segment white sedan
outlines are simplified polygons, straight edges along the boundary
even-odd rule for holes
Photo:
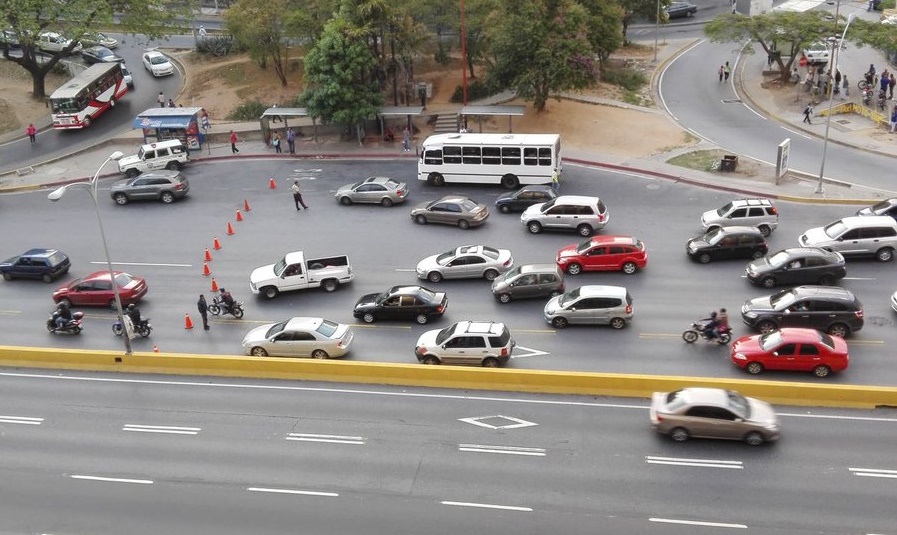
[[[166,56],[156,51],[150,51],[143,54],[142,57],[143,64],[146,70],[150,72],[155,77],[166,76],[174,73],[174,66]]]
[[[513,267],[513,258],[510,250],[478,245],[468,245],[459,247],[441,254],[429,256],[418,263],[416,270],[418,278],[436,283],[444,279],[457,278],[483,278],[490,281]]]
[[[318,359],[324,359],[341,357],[347,354],[354,336],[352,329],[347,325],[321,318],[303,317],[295,317],[279,323],[263,325],[253,329],[246,334],[242,342],[244,354],[259,357],[310,357]]]

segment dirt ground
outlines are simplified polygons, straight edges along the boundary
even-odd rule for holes
[[[661,113],[551,99],[542,113],[536,114],[531,105],[526,105],[525,116],[512,119],[514,132],[558,132],[566,146],[584,148],[628,158],[647,156],[687,145],[693,142],[676,124]],[[205,107],[213,122],[223,121],[225,116],[243,101],[254,99],[267,103],[282,105],[292,100],[302,86],[302,64],[297,58],[288,61],[288,86],[283,88],[271,69],[262,70],[243,56],[214,59],[199,56],[191,51],[171,50],[171,54],[185,66],[187,85],[175,101],[188,106],[196,105]],[[0,133],[24,128],[29,123],[46,116],[48,111],[43,102],[35,102],[30,96],[31,83],[27,73],[16,65],[0,60]],[[427,103],[427,112],[457,108],[449,100],[456,87],[463,83],[459,60],[445,67],[425,60],[416,65],[417,79],[434,83],[433,99]],[[620,57],[636,68],[642,67],[650,78],[650,49],[621,50]],[[611,99],[620,99],[620,91],[615,87],[604,83],[584,93]],[[483,131],[504,132],[507,128],[507,118],[493,118],[483,120]],[[48,94],[66,80],[63,76],[48,79],[47,89]],[[650,87],[641,95],[650,104]],[[513,101],[508,104],[526,104],[521,101]]]

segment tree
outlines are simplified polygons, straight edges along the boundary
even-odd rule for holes
[[[775,11],[767,14],[750,17],[738,14],[726,14],[718,16],[703,27],[705,34],[714,42],[730,42],[742,44],[750,40],[760,45],[769,58],[778,65],[782,82],[788,82],[793,64],[807,44],[835,36],[840,36],[839,25],[828,19],[828,13],[823,11],[792,12],[784,11]],[[754,53],[753,47],[744,47],[744,53]]]
[[[377,59],[372,53],[365,39],[357,34],[357,29],[341,14],[326,23],[322,35],[305,56],[305,79],[308,85],[300,96],[300,102],[307,107],[310,115],[329,123],[342,123],[352,126],[376,115],[382,103],[382,97],[373,74],[377,67]],[[362,135],[359,128],[359,142]]]
[[[494,63],[488,72],[500,85],[513,88],[522,99],[532,102],[537,111],[542,112],[551,93],[583,88],[595,81],[596,73],[591,60],[591,45],[587,37],[588,12],[572,0],[501,0],[499,9],[492,13],[488,25]]]
[[[226,27],[228,31],[240,45],[247,49],[250,57],[263,69],[267,67],[267,59],[271,58],[275,73],[283,86],[287,86],[286,70],[289,50],[285,40],[284,18],[287,12],[301,10],[298,0],[239,0],[225,12]]]
[[[603,0],[577,0],[588,11],[588,20],[587,24],[588,34],[588,39],[599,60],[599,70],[604,71],[606,63],[610,55],[624,44],[624,32],[619,22],[623,17],[623,8],[617,4]]]
[[[191,19],[190,2],[174,2],[170,0],[70,0],[60,1],[38,0],[4,0],[0,5],[0,18],[16,36],[21,46],[22,56],[11,56],[8,48],[3,51],[4,59],[14,62],[29,72],[33,81],[32,95],[36,100],[45,98],[45,76],[54,67],[78,45],[78,37],[94,28],[114,25],[113,16],[117,19],[120,31],[141,35],[149,39],[156,39],[169,34],[177,25],[177,20]],[[37,47],[38,35],[46,31],[55,31],[72,39],[71,43],[65,50],[51,54],[39,52]]]
[[[617,4],[623,9],[622,24],[622,29],[624,42],[626,42],[626,37],[630,23],[634,17],[638,17],[645,18],[652,21],[656,21],[660,9],[669,6],[671,0],[616,0]],[[661,12],[660,17],[664,16]]]

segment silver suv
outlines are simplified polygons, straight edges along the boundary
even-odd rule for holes
[[[554,230],[575,230],[582,236],[590,236],[595,231],[603,229],[609,220],[609,214],[606,206],[598,197],[566,195],[547,202],[530,206],[521,214],[521,221],[532,234],[539,234],[543,229]]]
[[[614,286],[603,286],[593,285],[581,287],[551,299],[544,307],[544,318],[549,324],[558,329],[566,327],[571,324],[609,325],[615,329],[623,329],[631,320],[633,315],[632,298],[626,288]]]
[[[415,354],[419,362],[426,364],[468,364],[495,367],[506,364],[509,359],[516,344],[504,324],[484,321],[462,321],[440,330],[427,331],[418,339],[415,349]]]
[[[772,202],[767,199],[740,199],[731,202],[716,210],[711,210],[704,213],[701,218],[702,228],[707,231],[722,227],[737,226],[748,226],[757,227],[764,237],[768,237],[778,224],[778,213]]]

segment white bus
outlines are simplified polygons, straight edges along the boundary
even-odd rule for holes
[[[120,63],[100,63],[90,66],[56,90],[49,98],[52,113],[53,129],[79,129],[88,128],[97,117],[108,109],[114,107],[116,101],[123,97],[128,91]]]
[[[556,134],[451,133],[430,136],[423,143],[418,166],[418,179],[439,187],[448,182],[487,184],[497,184],[513,190],[523,184],[546,184],[551,182],[553,168],[561,172],[560,136]]]

